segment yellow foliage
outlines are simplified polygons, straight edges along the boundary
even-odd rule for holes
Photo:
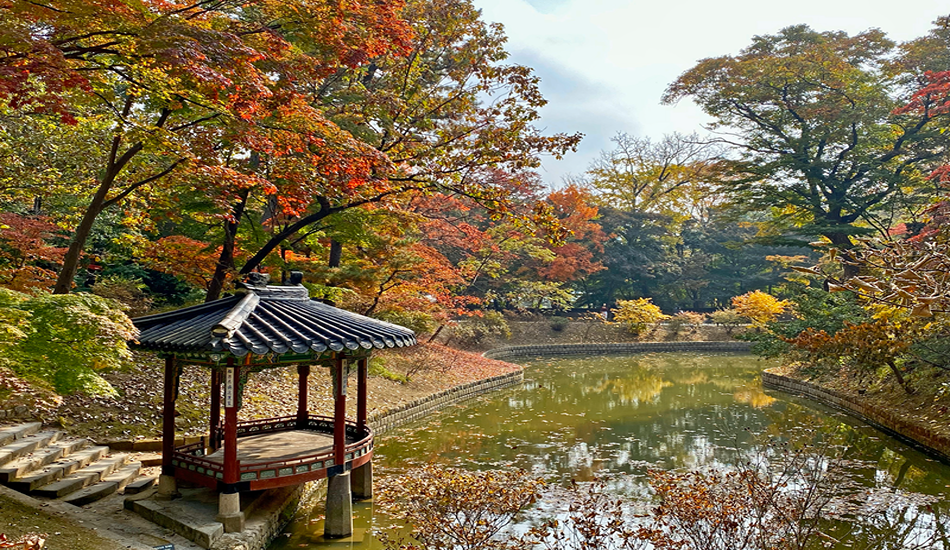
[[[732,302],[734,308],[739,314],[748,318],[755,324],[763,324],[774,320],[780,315],[789,307],[790,303],[784,300],[779,300],[770,294],[757,290],[739,296],[733,297]]]
[[[638,334],[644,330],[648,325],[658,323],[670,318],[670,316],[663,314],[659,307],[652,303],[652,298],[641,298],[633,300],[622,300],[618,301],[618,308],[613,310],[614,320],[623,325],[632,333]]]

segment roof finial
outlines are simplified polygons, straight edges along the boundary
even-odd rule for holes
[[[301,285],[303,280],[303,273],[300,271],[291,271],[287,283],[289,285]]]
[[[246,275],[245,281],[245,285],[249,287],[260,288],[266,287],[270,279],[270,275],[266,273],[255,272],[251,272]]]

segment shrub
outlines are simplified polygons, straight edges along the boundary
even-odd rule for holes
[[[693,331],[694,331],[706,320],[706,315],[695,312],[685,311],[676,314],[668,320],[667,325],[670,331],[675,334],[686,327]]]
[[[553,317],[550,321],[549,325],[551,329],[556,332],[560,332],[564,330],[569,324],[569,319],[562,317]]]
[[[152,304],[152,300],[145,291],[146,286],[140,279],[125,277],[118,275],[107,275],[99,278],[92,287],[92,293],[100,297],[111,299],[123,304],[127,307],[127,314],[134,317],[144,314],[150,310]]]
[[[131,356],[126,343],[135,336],[135,328],[118,303],[108,299],[85,293],[62,295],[43,294],[33,297],[0,288],[0,324],[3,328],[3,340],[0,344],[0,356],[16,374],[28,378],[37,378],[51,383],[59,394],[83,391],[94,393],[113,393],[111,386],[97,374],[98,370],[123,367]]]
[[[502,336],[507,339],[511,336],[510,328],[502,313],[489,310],[479,317],[475,317],[458,322],[453,331],[453,338],[463,347],[474,347],[484,342],[488,336]]]
[[[709,315],[711,321],[718,326],[722,326],[726,328],[726,333],[731,334],[734,329],[745,322],[747,320],[735,310],[730,308],[718,310]]]
[[[390,310],[379,311],[374,317],[380,320],[399,325],[414,331],[417,335],[430,334],[436,329],[437,323],[431,314],[419,311],[401,310]]]
[[[756,325],[763,325],[778,318],[790,305],[789,301],[780,300],[769,294],[757,290],[739,296],[733,297],[732,302],[734,308],[741,315],[748,318]]]
[[[659,307],[652,303],[652,299],[648,298],[641,298],[633,300],[624,300],[618,301],[619,308],[612,310],[614,317],[614,321],[622,325],[630,332],[634,334],[640,334],[650,325],[659,323],[670,318],[668,315],[663,314]]]

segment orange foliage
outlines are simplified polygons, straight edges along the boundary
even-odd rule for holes
[[[43,216],[28,217],[12,213],[0,213],[0,285],[13,290],[24,292],[50,288],[56,279],[56,268],[62,261],[66,249],[49,245],[47,241],[59,230]]]
[[[182,236],[170,236],[158,240],[153,243],[145,250],[141,262],[147,267],[154,270],[174,275],[199,288],[205,288],[211,279],[214,272],[220,247],[216,249],[210,248],[208,244]]]

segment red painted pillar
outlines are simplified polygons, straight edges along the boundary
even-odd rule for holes
[[[240,370],[240,365],[236,365],[233,356],[228,361],[225,373],[225,411],[224,434],[224,483],[231,484],[238,482],[237,438],[237,417]]]
[[[335,456],[334,461],[335,465],[341,465],[345,463],[346,434],[345,429],[346,401],[346,388],[347,380],[344,359],[338,357],[334,364],[334,391],[335,395],[334,424],[334,446]]]
[[[308,397],[309,389],[308,380],[311,370],[310,365],[298,365],[298,395],[297,418],[297,429],[306,429],[309,417],[308,404]]]
[[[367,416],[367,403],[368,389],[367,385],[368,371],[368,358],[363,358],[358,361],[358,384],[357,407],[357,422],[361,435],[366,426]]]
[[[222,373],[220,369],[216,368],[212,368],[211,373],[211,387],[210,410],[209,425],[210,431],[210,444],[212,451],[218,450],[220,444],[219,434],[221,410],[221,387]]]
[[[175,404],[178,392],[178,367],[175,356],[167,356],[165,359],[164,378],[162,448],[162,475],[174,476],[174,468],[172,464],[172,456],[174,451],[175,433]]]

